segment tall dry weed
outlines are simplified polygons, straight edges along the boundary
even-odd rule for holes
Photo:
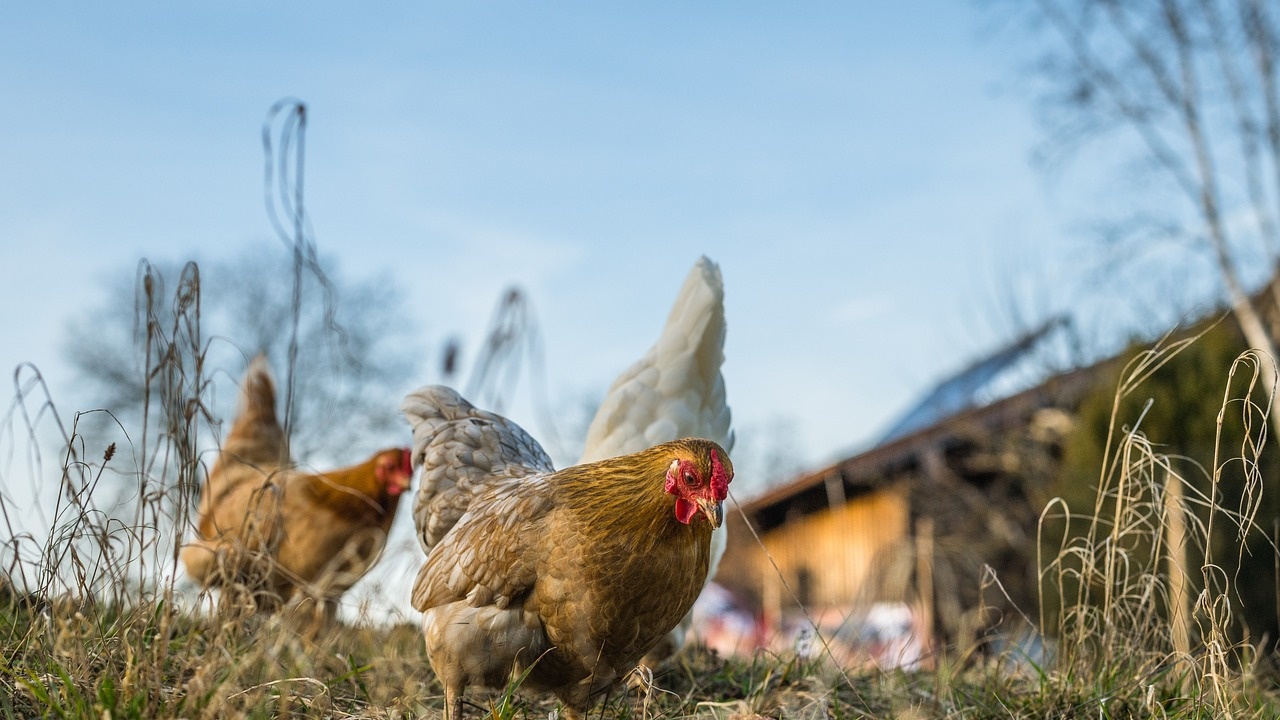
[[[1248,536],[1267,536],[1257,517],[1265,481],[1258,469],[1274,399],[1261,392],[1260,373],[1276,373],[1273,362],[1252,351],[1240,356],[1231,367],[1217,421],[1218,433],[1211,465],[1203,466],[1164,454],[1158,439],[1145,436],[1142,423],[1147,410],[1134,419],[1119,417],[1122,400],[1140,391],[1143,382],[1197,338],[1191,337],[1140,354],[1126,369],[1115,395],[1107,445],[1093,507],[1077,512],[1059,497],[1042,512],[1038,551],[1041,587],[1040,627],[1056,641],[1055,654],[1044,688],[1062,700],[1084,696],[1106,698],[1113,708],[1168,716],[1173,711],[1208,717],[1252,716],[1255,699],[1245,692],[1259,659],[1256,645],[1236,638],[1231,599],[1240,583],[1249,581],[1223,569],[1241,565],[1239,556],[1230,559],[1214,556],[1221,546],[1213,538],[1227,534],[1241,554]],[[1223,423],[1237,423],[1245,439],[1240,448],[1222,448]],[[1223,478],[1230,472],[1243,479],[1240,492],[1223,492]],[[1204,473],[1203,483],[1183,475],[1188,467]],[[1204,559],[1193,568],[1188,558]]]

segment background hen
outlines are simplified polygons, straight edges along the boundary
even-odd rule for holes
[[[257,608],[268,609],[299,594],[323,603],[330,616],[339,597],[373,565],[382,549],[400,497],[409,486],[412,472],[407,449],[384,449],[358,465],[322,473],[304,473],[291,467],[287,439],[277,419],[275,386],[264,356],[253,359],[242,383],[238,413],[201,491],[195,540],[182,548],[181,558],[190,576],[205,587],[242,587],[250,593]]]
[[[424,470],[413,511],[419,539],[427,555],[413,589],[413,606],[423,614],[424,637],[430,662],[445,686],[448,717],[457,720],[467,685],[503,686],[514,672],[528,671],[526,686],[553,690],[564,703],[570,718],[582,717],[592,698],[618,680],[686,614],[703,587],[709,569],[711,529],[720,525],[732,466],[725,451],[711,440],[685,439],[633,454],[554,472],[545,451],[514,422],[475,408],[449,388],[425,387],[408,396],[401,407],[414,431],[413,460]]]
[[[687,276],[675,300],[660,338],[647,353],[615,379],[588,429],[582,464],[643,450],[654,445],[686,437],[708,438],[732,452],[734,442],[724,380],[721,371],[726,330],[723,283],[719,267],[705,256],[700,258]],[[643,660],[650,668],[682,648],[692,625],[692,610]],[[708,583],[713,578],[727,544],[727,529],[723,525],[713,532]]]

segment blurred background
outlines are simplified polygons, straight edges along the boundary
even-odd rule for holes
[[[320,469],[408,437],[395,409],[406,391],[429,382],[450,382],[527,427],[561,466],[579,456],[586,427],[611,380],[654,342],[686,272],[704,254],[722,267],[728,328],[723,370],[737,435],[735,492],[745,501],[911,433],[946,417],[1123,353],[1127,343],[1207,318],[1263,287],[1276,261],[1277,130],[1274,74],[1257,49],[1275,48],[1258,3],[1203,4],[1172,24],[1156,10],[1087,2],[992,3],[934,0],[917,3],[556,4],[437,2],[378,10],[336,3],[67,5],[10,7],[0,28],[0,328],[6,414],[0,465],[11,530],[39,534],[59,489],[41,479],[75,432],[86,458],[118,441],[131,472],[157,462],[126,430],[158,420],[144,400],[148,323],[169,327],[185,316],[172,299],[198,284],[204,430],[191,440],[210,453],[247,360],[262,349],[292,369],[294,453]],[[978,383],[945,384],[1011,346],[1021,349]],[[959,404],[923,403],[949,387]]]

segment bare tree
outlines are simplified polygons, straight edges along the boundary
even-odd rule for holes
[[[297,331],[298,352],[292,369],[288,361],[293,308],[292,259],[284,252],[268,247],[200,264],[196,292],[200,306],[191,315],[199,320],[203,346],[191,353],[218,392],[208,394],[213,417],[230,418],[236,398],[235,384],[251,356],[264,351],[278,375],[293,371],[295,392],[291,444],[295,455],[315,465],[348,461],[356,447],[372,446],[404,432],[396,411],[400,395],[417,372],[417,342],[394,285],[381,278],[347,282],[327,262],[323,277],[303,274],[301,311]],[[142,422],[146,413],[157,423],[172,414],[162,410],[165,398],[147,395],[148,345],[155,335],[147,330],[152,323],[168,328],[178,307],[151,300],[165,297],[163,283],[191,275],[176,263],[142,264],[137,277],[123,276],[110,286],[102,303],[70,321],[65,343],[67,356],[87,382],[93,400],[125,421]]]
[[[1052,148],[1070,155],[1083,145],[1127,137],[1156,184],[1140,187],[1147,200],[1107,225],[1107,234],[1137,248],[1159,238],[1174,241],[1209,262],[1250,346],[1276,357],[1275,331],[1264,321],[1280,300],[1280,289],[1275,281],[1280,262],[1280,108],[1275,65],[1278,43],[1275,9],[1264,0],[1038,0],[1015,6],[1053,39],[1037,65]],[[1271,295],[1254,292],[1249,285],[1270,277]],[[1274,393],[1275,373],[1265,372],[1266,392]]]

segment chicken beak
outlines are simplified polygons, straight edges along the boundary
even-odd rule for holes
[[[700,510],[707,518],[713,529],[720,527],[723,521],[723,503],[714,501],[709,499],[698,499],[696,502]]]

